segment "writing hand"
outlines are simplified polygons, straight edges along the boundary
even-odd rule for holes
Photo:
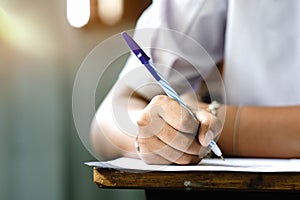
[[[208,134],[212,123],[216,123],[215,117],[204,111],[205,115],[200,111],[195,115],[200,117],[201,121],[196,121],[187,110],[182,107],[178,102],[167,96],[163,95],[158,95],[152,99],[150,103],[146,106],[137,122],[139,129],[139,134],[138,141],[140,149],[140,156],[147,164],[167,164],[174,163],[183,165],[188,164],[197,164],[209,152],[208,148],[200,144],[200,140],[205,146],[209,142],[207,138],[211,139],[211,137],[215,138],[216,134]],[[217,130],[217,134],[221,133]],[[197,135],[197,129],[199,132]]]

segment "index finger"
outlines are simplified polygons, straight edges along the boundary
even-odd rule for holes
[[[147,116],[153,118],[159,117],[163,119],[164,121],[177,130],[184,133],[190,133],[195,134],[198,128],[199,122],[200,121],[195,120],[188,110],[182,107],[179,102],[165,95],[159,95],[154,97],[144,110],[149,113],[151,113]]]

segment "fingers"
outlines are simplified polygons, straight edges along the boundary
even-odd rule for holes
[[[163,142],[177,150],[191,154],[198,155],[201,147],[200,143],[195,138],[197,131],[195,131],[192,133],[183,133],[175,128],[164,120],[165,119],[156,114],[159,113],[155,110],[162,107],[152,107],[152,112],[145,111],[141,118],[138,122],[139,128],[139,138],[147,138],[156,137]]]
[[[155,114],[145,111],[138,123],[139,127],[139,134],[138,141],[139,139],[140,156],[146,163],[151,164],[169,164],[174,163],[182,165],[191,164],[195,164],[199,163],[201,159],[199,155],[201,151],[201,145],[195,137],[196,133],[183,133],[173,128],[172,126],[165,122],[163,118],[155,113],[159,113],[153,110],[160,108],[161,107],[154,107],[152,110]]]
[[[163,123],[163,127],[155,134],[151,134],[151,130],[149,126],[143,126],[139,127],[139,136],[138,138],[139,142],[140,156],[146,163],[153,164],[167,164],[174,163],[183,165],[186,164],[196,164],[201,160],[199,156],[201,153],[201,145],[195,137],[195,135],[189,134],[181,133],[176,130],[168,124],[164,122],[162,118],[155,120],[156,125],[157,124]]]
[[[194,164],[199,162],[202,158],[208,154],[210,150],[207,147],[211,140],[216,140],[221,133],[222,123],[217,117],[204,110],[196,111],[196,116],[198,121],[193,118],[188,111],[181,106],[178,102],[165,95],[160,95],[153,98],[143,111],[137,122],[139,130],[139,143],[141,151],[140,156],[146,163],[153,164],[168,164],[173,163],[182,164]]]
[[[223,125],[221,120],[215,116],[205,111],[198,111],[195,113],[201,125],[198,131],[198,137],[199,141],[203,146],[207,147],[210,141],[215,139],[218,138],[221,133]]]
[[[154,97],[144,110],[140,118],[137,122],[139,126],[147,126],[151,124],[149,123],[155,123],[154,121],[159,118],[161,118],[167,123],[173,125],[171,126],[181,132],[194,134],[198,127],[199,122],[193,119],[193,118],[188,111],[181,106],[177,101],[165,95],[159,95],[155,97]]]
[[[195,139],[196,134],[182,133],[177,131],[173,129],[173,127],[166,123],[165,122],[163,130],[165,130],[160,132],[155,136],[159,139],[173,148],[178,150],[179,151],[194,155],[199,155],[200,150],[201,146],[197,139]]]
[[[150,138],[139,138],[140,152],[140,156],[146,163],[151,164],[169,164],[174,163],[182,165],[192,164],[196,164],[200,162],[201,158],[197,155],[188,154],[173,148],[162,141],[158,138],[154,136]]]

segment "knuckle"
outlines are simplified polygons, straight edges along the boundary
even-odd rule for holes
[[[150,124],[151,120],[148,114],[149,113],[143,112],[137,120],[137,125],[140,126],[146,126]]]
[[[165,95],[157,95],[154,97],[153,98],[151,101],[152,103],[157,104],[163,103],[167,101],[169,98]]]

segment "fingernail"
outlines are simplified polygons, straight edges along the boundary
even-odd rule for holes
[[[208,145],[211,141],[212,140],[214,139],[214,133],[210,130],[208,130],[205,136],[203,143],[204,146],[208,146]]]

